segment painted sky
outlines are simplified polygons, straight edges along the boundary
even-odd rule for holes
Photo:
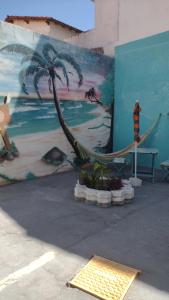
[[[70,91],[69,96],[71,99],[84,98],[85,92],[94,86],[96,89],[105,79],[107,75],[111,70],[111,66],[112,60],[108,57],[97,54],[89,50],[80,48],[61,41],[52,39],[48,37],[21,28],[13,25],[1,22],[0,25],[0,49],[9,44],[16,43],[26,45],[42,54],[43,45],[47,43],[52,44],[58,53],[66,53],[72,56],[80,66],[84,78],[83,85],[78,89],[78,76],[72,67],[66,63],[65,66],[69,73],[70,83]],[[28,66],[30,64],[21,65],[22,55],[14,53],[7,53],[5,50],[0,53],[0,87],[1,95],[3,92],[14,93],[21,92],[18,76],[20,71],[24,66]],[[59,69],[59,73],[63,78],[63,84],[57,82],[57,88],[61,90],[62,96],[64,98],[68,98],[68,93],[65,80]],[[39,82],[39,89],[45,94],[49,93],[46,77]],[[32,82],[32,77],[27,81],[29,93],[35,93]]]
[[[31,0],[27,1],[19,0],[0,0],[1,7],[0,12],[0,20],[4,20],[7,15],[15,15],[38,16],[47,16],[52,17],[65,23],[73,26],[82,30],[86,30],[90,29],[94,27],[94,3],[90,0],[50,0],[46,1],[38,0]]]

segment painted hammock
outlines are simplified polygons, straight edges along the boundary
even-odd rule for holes
[[[91,150],[89,150],[80,143],[74,138],[74,142],[78,148],[81,155],[82,160],[86,160],[92,157],[93,158],[100,161],[105,162],[111,162],[113,158],[119,157],[126,156],[129,152],[134,146],[134,142],[130,144],[126,147],[118,151],[111,153],[105,154],[97,153]],[[161,114],[159,114],[159,116],[157,118],[144,134],[140,137],[140,141],[138,144],[138,146],[144,142],[148,137],[156,126],[160,120]],[[71,133],[72,137],[74,136]]]

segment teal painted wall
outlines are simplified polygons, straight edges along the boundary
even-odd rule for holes
[[[115,57],[115,111],[114,134],[114,140],[115,150],[121,149],[133,141],[133,125],[132,114],[134,105],[136,100],[139,99],[142,110],[140,123],[141,127],[141,134],[145,132],[148,127],[152,124],[153,120],[157,117],[160,112],[162,116],[157,127],[153,131],[151,135],[143,145],[144,147],[158,148],[159,152],[156,166],[159,167],[160,162],[169,158],[169,77],[169,32],[165,32],[160,34],[123,45],[116,48]]]

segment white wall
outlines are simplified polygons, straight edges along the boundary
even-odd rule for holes
[[[118,4],[117,0],[95,0],[95,29],[86,32],[76,36],[69,39],[65,39],[65,41],[70,42],[68,43],[76,44],[80,46],[88,48],[92,48],[103,47],[104,49],[104,53],[108,55],[112,55],[112,52],[114,48],[114,41],[116,40],[118,32]]]
[[[120,0],[119,3],[120,8],[119,9],[119,44],[131,41],[162,32],[169,30],[169,0]]]
[[[95,29],[66,40],[71,43],[76,44],[80,46],[90,48],[103,47],[105,54],[110,55],[114,55],[114,49],[115,45],[118,45],[145,37],[162,32],[169,30],[169,0],[95,0]]]

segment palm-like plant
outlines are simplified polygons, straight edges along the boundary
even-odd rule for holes
[[[68,63],[72,66],[76,73],[78,77],[78,86],[80,87],[83,82],[83,76],[80,67],[76,62],[74,58],[67,54],[59,54],[56,50],[52,45],[47,43],[43,47],[42,51],[42,55],[28,47],[24,45],[18,44],[11,44],[4,47],[0,49],[0,51],[4,51],[21,54],[23,57],[20,63],[24,66],[21,70],[19,74],[19,79],[22,89],[24,93],[28,94],[27,83],[27,77],[32,75],[33,79],[33,84],[36,92],[39,98],[42,99],[39,89],[38,85],[43,76],[48,79],[48,85],[50,93],[53,93],[55,106],[58,116],[60,124],[67,138],[75,152],[78,157],[82,160],[82,157],[78,148],[75,140],[68,127],[65,123],[62,114],[57,94],[56,83],[57,80],[63,84],[62,78],[58,70],[61,70],[66,81],[66,85],[69,91],[69,75],[72,72],[67,72],[64,62]],[[29,62],[28,66],[24,65]]]

